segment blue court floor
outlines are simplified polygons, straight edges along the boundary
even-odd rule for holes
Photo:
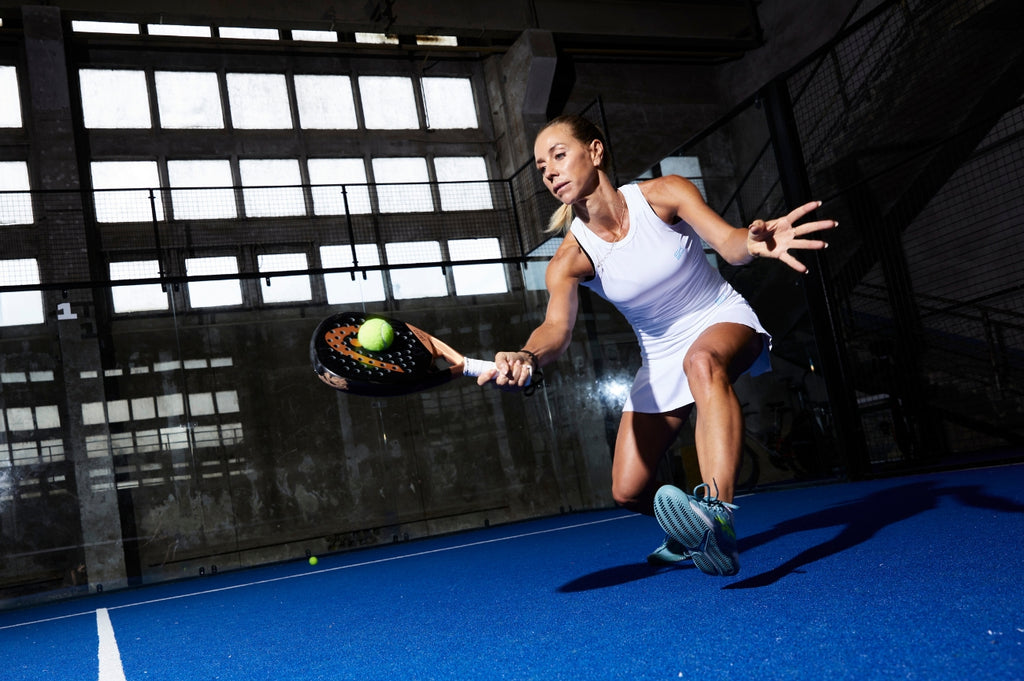
[[[653,519],[617,510],[582,513],[330,556],[312,568],[305,560],[0,613],[0,678],[9,681],[275,680],[564,679],[570,680],[921,679],[1024,680],[1024,464],[767,492],[740,498],[736,521],[741,540],[741,572],[732,578],[712,578],[691,567],[652,568],[644,558],[664,537]]]

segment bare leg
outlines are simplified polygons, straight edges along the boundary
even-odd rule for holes
[[[653,500],[657,485],[654,479],[658,464],[684,424],[688,419],[692,405],[664,414],[651,414],[632,412],[623,412],[618,430],[612,469],[612,494],[616,502],[628,509],[653,516]]]
[[[720,323],[708,328],[691,347],[684,360],[684,368],[696,406],[695,440],[702,479],[723,502],[732,502],[735,494],[735,482],[740,462],[743,433],[743,418],[741,408],[732,386],[733,381],[751,365],[761,351],[763,340],[755,331],[746,326],[732,323]]]

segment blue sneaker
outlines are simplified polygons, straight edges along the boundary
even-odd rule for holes
[[[710,489],[706,483],[696,487],[692,496],[673,486],[662,486],[656,494],[654,504],[655,516],[662,528],[689,553],[697,567],[706,574],[720,576],[731,576],[739,572],[738,550],[732,512],[739,507],[710,496]]]
[[[647,556],[647,562],[652,565],[672,565],[691,558],[690,552],[685,549],[681,544],[667,534],[665,539],[660,546]]]

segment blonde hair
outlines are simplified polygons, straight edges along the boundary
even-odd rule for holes
[[[583,144],[588,146],[595,140],[600,141],[605,150],[599,169],[607,172],[608,161],[610,157],[604,135],[600,128],[589,120],[582,116],[574,114],[567,114],[552,119],[538,132],[538,136],[546,130],[557,125],[566,125],[574,138]],[[551,216],[545,233],[556,233],[563,234],[568,231],[574,218],[572,207],[568,204],[561,204]]]

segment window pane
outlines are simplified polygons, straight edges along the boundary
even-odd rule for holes
[[[554,255],[561,241],[561,238],[552,238],[540,245],[527,255],[531,257],[543,257],[545,260],[529,260],[525,263],[524,280],[527,290],[543,291],[546,287],[545,280],[545,275],[549,257]]]
[[[384,213],[432,212],[434,207],[429,185],[425,184],[429,179],[426,158],[379,158],[372,160],[374,179],[377,187],[379,210]],[[394,184],[404,182],[422,183],[408,185]]]
[[[12,66],[0,66],[0,128],[22,128],[22,118],[16,68]]]
[[[493,206],[490,188],[488,182],[465,182],[472,180],[487,180],[486,161],[481,157],[439,157],[434,159],[442,210],[448,211],[471,210],[491,210]]]
[[[152,222],[155,206],[156,220],[163,220],[163,207],[160,200],[158,168],[156,161],[131,161],[129,162],[91,162],[91,169],[96,217],[98,222]],[[151,200],[149,188],[155,189],[154,196],[155,200]],[[135,191],[123,191],[135,188],[141,188]]]
[[[270,303],[311,300],[312,296],[309,275],[297,275],[295,276],[278,276],[271,278],[269,285],[265,278],[260,280],[262,296],[265,303]],[[283,254],[263,254],[258,256],[258,267],[260,272],[269,272],[291,270],[304,271],[308,270],[308,262],[305,253],[285,253]]]
[[[212,37],[212,31],[209,26],[186,25],[160,24],[147,24],[147,30],[150,35],[172,36],[195,37]]]
[[[218,129],[224,127],[224,122],[217,74],[212,72],[180,72],[158,71],[154,74],[161,127],[176,129]]]
[[[122,313],[168,309],[168,296],[159,284],[137,284],[139,285],[112,286],[112,298],[115,312]],[[159,277],[159,264],[155,259],[145,261],[127,261],[110,263],[110,277],[112,281],[131,279],[155,279]]]
[[[395,45],[399,44],[398,36],[379,33],[355,32],[354,36],[357,43],[378,44],[388,44]]]
[[[660,163],[661,175],[679,175],[691,180],[695,184],[703,196],[705,194],[699,158],[694,156],[674,156],[664,158]]]
[[[85,128],[151,128],[151,120],[145,72],[138,70],[104,70],[82,69],[80,73],[81,91]]]
[[[167,161],[169,183],[172,188],[179,187],[183,189],[172,189],[171,195],[174,218],[179,220],[235,218],[237,213],[232,183],[230,162],[226,160],[197,160],[193,161]],[[195,189],[199,187],[210,187],[219,189]]]
[[[376,270],[363,273],[357,271],[354,276],[348,273],[329,273],[324,275],[328,303],[333,304],[378,301],[386,300],[382,271]],[[355,266],[350,245],[320,247],[321,264],[325,268]],[[357,244],[355,248],[359,266],[374,266],[380,263],[379,256],[376,246],[372,244]]]
[[[402,77],[387,77],[365,76],[359,78],[360,98],[363,110],[365,127],[369,129],[415,129],[420,128],[411,78]]]
[[[467,78],[422,78],[422,84],[427,127],[434,129],[466,129],[479,127],[471,80]]]
[[[13,292],[0,292],[0,326],[8,326],[26,324],[38,324],[44,322],[41,291],[17,291]],[[0,260],[0,286],[28,285],[40,283],[38,265],[36,259],[15,259],[13,260]]]
[[[271,160],[240,160],[239,167],[243,195],[247,217],[270,217],[304,215],[306,211],[302,190],[299,163],[297,159],[275,159]]]
[[[28,192],[30,188],[27,163],[22,161],[0,162],[0,192],[12,192],[0,194],[0,225],[33,224],[34,218],[31,196]]]
[[[444,273],[440,267],[430,267],[426,268],[392,269],[390,275],[395,299],[406,299],[436,297],[443,297],[448,295],[447,285]],[[403,264],[423,262],[437,262],[442,259],[440,244],[435,241],[422,241],[420,242],[394,242],[385,245],[388,262],[392,264]]]
[[[323,42],[338,42],[338,37],[337,32],[333,31],[301,30],[291,30],[292,40],[300,41]]]
[[[301,127],[308,129],[357,129],[357,124],[355,108],[350,77],[343,76],[296,75],[294,80],[300,123]]]
[[[225,279],[227,280],[191,281],[188,284],[189,301],[193,308],[233,305],[238,305],[242,303],[242,298],[240,282],[236,279]],[[238,272],[236,257],[186,258],[186,276],[197,276],[223,274],[232,274]]]
[[[369,192],[363,159],[358,159],[310,159],[307,163],[313,200],[314,210],[317,215],[344,215],[346,201],[350,214],[367,214],[371,212]],[[345,194],[342,194],[343,184]]]
[[[72,29],[74,32],[95,33],[130,34],[139,34],[139,24],[119,22],[89,21],[84,21],[76,20],[72,22]]]
[[[232,124],[237,129],[287,129],[293,127],[290,110],[285,76],[281,74],[251,74],[227,73],[227,82]]]
[[[487,264],[459,265],[451,267],[457,295],[504,293],[508,291],[504,265],[500,263]],[[500,242],[497,238],[452,240],[448,242],[449,252],[452,260],[480,260],[501,258]]]
[[[223,38],[242,39],[279,40],[279,31],[275,29],[240,27],[219,27],[219,36]]]

